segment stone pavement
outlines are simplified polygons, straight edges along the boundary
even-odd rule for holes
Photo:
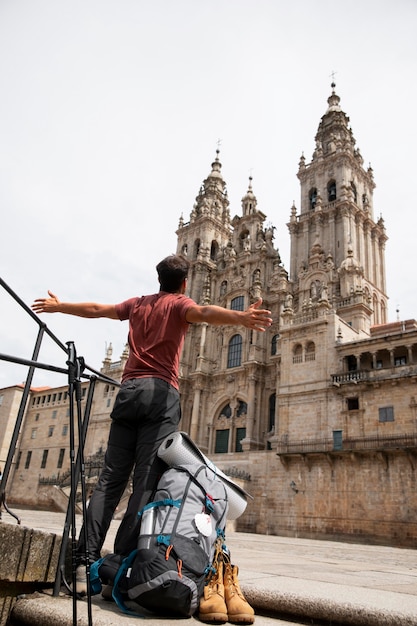
[[[239,567],[239,578],[244,595],[255,609],[257,626],[278,626],[282,624],[320,624],[366,626],[417,626],[417,552],[413,550],[345,543],[230,532],[225,539],[234,561]],[[73,611],[72,600],[67,597],[54,598],[46,593],[17,601],[13,614],[19,621],[19,625],[64,626],[72,624]],[[61,535],[65,514],[12,508],[21,518],[22,525],[55,533]],[[96,595],[93,599],[93,622],[94,626],[131,625],[133,618],[121,614],[113,603],[106,602]],[[87,602],[81,600],[77,605],[77,625],[87,625]],[[120,522],[113,521],[104,546],[111,552],[114,537]],[[146,618],[147,624],[162,626],[179,623],[177,619]],[[4,510],[2,522],[17,523]],[[81,518],[77,515],[77,532],[81,526]],[[202,623],[192,617],[191,622]]]

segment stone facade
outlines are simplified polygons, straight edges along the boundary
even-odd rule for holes
[[[292,205],[288,225],[291,240],[290,269],[287,273],[275,244],[276,230],[258,207],[251,177],[239,214],[232,218],[218,151],[210,172],[200,188],[188,220],[180,219],[177,235],[177,252],[187,255],[191,262],[187,293],[198,303],[243,309],[262,296],[264,306],[271,310],[274,323],[266,333],[256,333],[237,327],[190,326],[182,354],[180,380],[183,414],[181,427],[219,467],[237,479],[253,497],[243,516],[236,521],[237,530],[274,534],[347,539],[413,547],[417,538],[415,472],[417,452],[417,408],[415,386],[417,379],[417,322],[410,320],[387,323],[387,300],[385,280],[385,227],[382,218],[374,220],[372,168],[363,168],[363,161],[334,85],[316,135],[316,147],[310,163],[302,155],[298,169],[301,191],[300,211]],[[36,501],[38,475],[52,479],[63,455],[62,472],[69,468],[62,430],[67,417],[51,405],[43,407],[35,398],[63,392],[57,389],[32,393],[10,492],[17,501]],[[108,418],[117,386],[97,384],[84,456],[93,457],[105,444],[109,425]],[[114,364],[110,348],[103,364],[103,373],[119,381],[127,352]],[[36,473],[23,470],[31,450]],[[41,414],[42,431],[33,439],[37,413]],[[47,434],[55,423],[57,440]],[[40,470],[47,449],[46,466]]]

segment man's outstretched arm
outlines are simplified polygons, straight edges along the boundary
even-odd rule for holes
[[[196,305],[187,310],[186,319],[189,323],[206,323],[214,325],[241,325],[247,328],[263,332],[272,325],[271,311],[259,308],[263,302],[260,297],[256,302],[251,305],[244,311],[236,311],[213,305],[208,305],[202,306]]]
[[[60,302],[56,295],[49,291],[48,290],[49,298],[39,298],[34,301],[31,308],[37,313],[53,313],[57,312],[86,318],[102,318],[119,319],[117,314],[115,305],[94,303],[93,302],[75,303]]]

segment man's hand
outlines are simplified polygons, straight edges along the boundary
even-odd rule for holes
[[[118,320],[115,304],[101,304],[93,302],[83,302],[77,303],[65,302],[61,302],[58,297],[48,290],[49,298],[40,298],[35,300],[31,308],[37,313],[53,313],[57,312],[87,318],[98,318],[103,317]]]
[[[31,307],[34,312],[39,313],[37,314],[46,312],[47,313],[60,312],[60,302],[57,296],[52,293],[52,292],[48,290],[49,298],[40,298],[35,300]]]
[[[263,332],[272,325],[271,311],[258,308],[262,305],[262,297],[255,302],[245,311],[239,311],[228,309],[215,305],[196,305],[189,308],[186,314],[186,320],[190,323],[205,323],[215,325],[240,325],[254,330]]]
[[[263,332],[270,327],[273,321],[271,317],[271,311],[259,308],[262,304],[262,298],[259,298],[256,302],[249,306],[247,310],[243,312],[243,318],[241,322],[243,326],[254,330]]]

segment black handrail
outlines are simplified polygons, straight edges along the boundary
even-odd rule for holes
[[[20,525],[20,519],[8,508],[6,500],[6,489],[29,396],[34,373],[36,368],[67,374],[68,381],[70,408],[70,426],[71,488],[62,540],[54,590],[54,595],[58,595],[62,581],[67,585],[64,575],[64,565],[69,533],[72,528],[73,588],[75,583],[75,557],[76,539],[75,518],[76,492],[78,483],[81,478],[83,522],[85,528],[86,504],[84,457],[83,452],[92,404],[95,386],[97,379],[120,387],[120,383],[88,366],[82,357],[77,356],[74,342],[61,342],[47,326],[17,294],[10,288],[0,276],[0,284],[5,290],[37,324],[39,328],[31,360],[0,353],[0,360],[25,365],[29,368],[12,436],[4,469],[0,482],[0,517],[2,506]],[[48,335],[62,350],[65,354],[65,367],[59,367],[49,364],[39,362],[38,358],[44,334]],[[81,377],[90,380],[88,395],[83,418],[81,414]],[[91,595],[89,590],[88,595],[88,624],[92,624]],[[73,624],[77,623],[76,594],[73,592]],[[77,414],[78,440],[78,450],[75,456],[75,414]],[[86,368],[93,374],[86,374]],[[90,574],[87,570],[87,582]]]

